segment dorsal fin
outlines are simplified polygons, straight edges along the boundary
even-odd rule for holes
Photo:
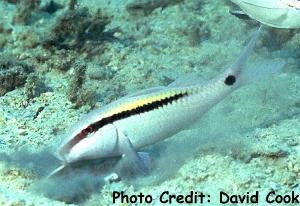
[[[181,77],[180,77],[167,86],[168,88],[173,87],[185,87],[197,85],[201,84],[207,81],[205,79],[201,77],[196,75],[197,74],[186,74]]]
[[[143,95],[152,93],[160,91],[166,88],[167,87],[161,86],[157,86],[159,87],[155,87],[142,90],[135,92],[125,96],[126,97],[137,97]]]

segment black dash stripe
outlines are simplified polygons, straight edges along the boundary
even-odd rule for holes
[[[126,110],[112,115],[108,117],[103,118],[100,120],[90,125],[83,129],[73,138],[66,144],[62,150],[66,152],[70,150],[73,146],[88,136],[88,134],[98,131],[99,129],[108,124],[110,124],[118,120],[120,120],[128,117],[157,109],[163,106],[174,102],[186,96],[188,96],[188,92],[183,92],[185,93],[176,94],[172,96],[159,100],[139,106],[135,108],[130,110]]]
[[[159,100],[149,103],[142,105],[130,110],[123,111],[119,113],[114,114],[108,117],[106,117],[90,125],[91,129],[92,127],[94,132],[98,130],[102,127],[106,125],[114,122],[128,117],[157,109],[163,106],[174,102],[175,101],[180,99],[188,95],[188,93],[187,92],[183,92],[185,93],[176,94],[172,96]]]

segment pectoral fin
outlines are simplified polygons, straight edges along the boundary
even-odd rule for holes
[[[120,150],[123,155],[121,161],[123,161],[123,167],[125,167],[131,170],[136,171],[143,174],[148,174],[150,170],[150,158],[148,153],[142,152],[136,152],[130,140],[122,131],[118,130],[118,135],[120,147]]]

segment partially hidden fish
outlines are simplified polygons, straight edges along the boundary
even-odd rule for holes
[[[264,66],[251,69],[245,67],[246,61],[252,50],[259,35],[261,27],[255,33],[242,53],[230,67],[216,77],[206,83],[176,82],[166,87],[158,87],[145,90],[126,96],[99,109],[92,111],[84,117],[74,126],[69,135],[64,141],[58,149],[57,156],[64,163],[58,169],[52,172],[50,176],[60,171],[68,164],[82,160],[101,159],[112,157],[122,156],[139,165],[142,170],[147,170],[149,158],[147,154],[138,152],[142,148],[146,146],[151,145],[168,138],[186,128],[198,119],[211,108],[235,90],[239,88],[247,82],[280,70],[285,64],[281,61],[274,62]]]
[[[263,24],[273,27],[278,28],[288,28],[286,29],[300,28],[300,0],[230,0],[239,6],[247,15]]]

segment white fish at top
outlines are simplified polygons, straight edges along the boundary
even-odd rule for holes
[[[59,148],[57,154],[58,158],[63,162],[62,166],[52,172],[50,176],[58,172],[71,163],[83,160],[100,159],[121,156],[138,165],[141,170],[143,171],[148,169],[149,156],[145,153],[137,152],[140,149],[146,146],[151,145],[170,137],[192,124],[211,108],[227,96],[232,92],[251,80],[255,81],[259,77],[265,76],[280,70],[285,64],[281,61],[276,61],[264,66],[251,69],[245,67],[246,61],[252,51],[261,29],[258,29],[242,53],[230,67],[216,77],[204,84],[199,82],[194,83],[186,81],[184,82],[177,81],[166,87],[158,87],[145,90],[126,96],[99,109],[92,111],[81,119],[71,130],[68,138],[66,138]]]
[[[262,23],[272,27],[281,28],[300,28],[300,0],[230,0],[240,6],[243,11],[252,18]]]

